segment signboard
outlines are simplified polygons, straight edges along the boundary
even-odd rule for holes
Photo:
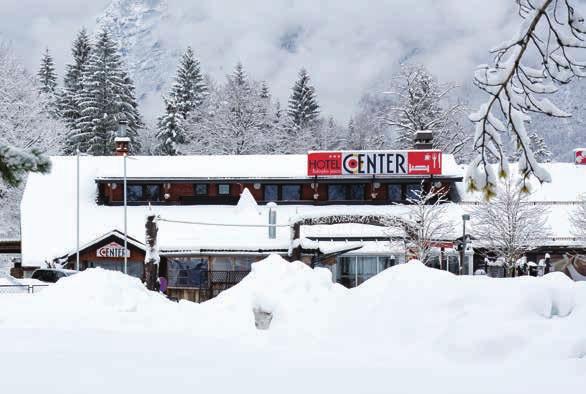
[[[410,175],[442,175],[442,152],[437,150],[414,150],[412,151],[353,151],[309,152],[307,156],[308,162],[308,176],[343,175],[395,175],[399,176]]]
[[[576,165],[577,164],[582,165],[586,165],[586,148],[579,148],[581,149],[576,149],[574,150],[575,156],[574,160]]]
[[[125,258],[125,254],[128,259],[130,256],[130,249],[124,249],[124,247],[115,242],[106,245],[96,250],[96,257],[109,258]]]

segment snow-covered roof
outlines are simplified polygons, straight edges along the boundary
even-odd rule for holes
[[[260,250],[289,250],[291,234],[289,223],[297,217],[336,214],[381,215],[407,215],[405,206],[389,205],[333,205],[323,206],[301,205],[283,205],[277,207],[277,220],[276,239],[268,239],[268,207],[248,202],[233,206],[208,205],[174,206],[128,206],[128,235],[140,241],[144,239],[145,217],[150,211],[168,220],[159,222],[158,240],[161,249],[175,252],[204,250],[227,251],[233,249],[244,250],[254,253]],[[76,157],[53,157],[51,174],[29,174],[21,204],[22,260],[24,266],[35,266],[76,249]],[[128,158],[128,176],[139,177],[157,176],[162,177],[253,177],[257,178],[304,177],[306,172],[306,155],[288,155],[284,156],[231,156],[227,166],[225,156],[139,157]],[[80,244],[84,245],[114,230],[123,228],[123,206],[99,206],[96,202],[97,192],[95,178],[120,176],[123,164],[121,157],[80,157]],[[580,193],[586,193],[586,167],[563,163],[545,165],[552,172],[553,183],[537,186],[532,198],[547,201],[575,201]],[[375,226],[353,225],[318,226],[301,230],[303,237],[331,238],[342,237],[381,237],[389,233]],[[550,223],[555,237],[572,237],[568,217],[574,206],[560,203],[550,208]],[[448,215],[460,224],[461,214],[470,209],[469,205],[449,204]],[[453,176],[462,176],[464,169],[449,159],[443,161]],[[178,223],[174,221],[236,224],[242,227]],[[476,196],[465,194],[463,184],[457,186],[466,201],[476,200]]]

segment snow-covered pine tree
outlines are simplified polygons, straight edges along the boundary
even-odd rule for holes
[[[134,94],[134,85],[124,70],[118,51],[117,45],[111,38],[109,33],[104,30],[98,34],[95,44],[91,50],[88,62],[82,73],[82,89],[75,98],[79,106],[81,116],[69,136],[67,143],[72,151],[78,148],[83,152],[95,155],[108,155],[113,154],[113,141],[120,121],[127,121],[127,136],[131,141],[130,147],[132,151],[138,151],[137,131],[142,125]]]
[[[244,86],[248,84],[248,79],[244,70],[242,62],[238,62],[232,74],[231,78],[234,84],[241,86]]]
[[[536,133],[531,133],[529,136],[530,144],[530,148],[532,151],[537,162],[540,163],[547,163],[551,162],[552,158],[552,154],[545,142],[543,138]],[[517,150],[510,156],[509,160],[513,162],[518,162],[522,154],[521,150]]]
[[[54,62],[47,47],[41,59],[41,62],[39,70],[37,74],[40,83],[39,90],[42,94],[53,96],[55,95],[57,84],[57,75],[56,77]]]
[[[266,81],[261,82],[261,86],[259,96],[264,99],[266,99],[270,98],[270,91]]]
[[[457,116],[462,110],[462,105],[458,103],[450,105],[446,102],[449,94],[455,89],[456,85],[450,84],[440,84],[422,65],[407,65],[403,64],[399,73],[393,80],[392,88],[389,93],[394,102],[384,115],[384,120],[394,131],[394,146],[399,149],[412,149],[414,144],[414,136],[417,131],[426,130],[433,131],[433,148],[442,150],[444,152],[454,154],[458,159],[465,152],[470,138],[458,121]]]
[[[59,99],[59,112],[71,131],[77,127],[77,120],[81,117],[80,112],[79,105],[76,99],[77,94],[82,90],[82,75],[88,61],[91,48],[90,40],[85,29],[83,27],[78,34],[72,45],[72,50],[73,62],[67,65],[64,80],[64,87]],[[71,154],[76,152],[74,148],[72,152],[69,145],[65,152]]]
[[[171,97],[176,104],[178,112],[186,119],[188,114],[201,105],[207,93],[207,87],[201,72],[199,61],[195,58],[191,47],[188,47],[186,51],[183,55],[179,64],[175,81],[170,94]]]
[[[319,107],[316,96],[314,87],[310,83],[310,77],[305,69],[300,69],[299,76],[292,89],[292,93],[289,100],[288,113],[294,124],[296,126],[301,129],[313,126],[313,123],[316,122],[319,116]]]
[[[158,127],[157,138],[160,142],[156,150],[156,153],[164,155],[176,155],[180,154],[178,144],[183,144],[186,142],[184,126],[183,127],[184,118],[180,112],[177,104],[174,100],[174,98],[164,98],[166,110],[165,114],[158,119]]]

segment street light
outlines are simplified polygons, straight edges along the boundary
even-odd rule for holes
[[[466,250],[466,221],[470,220],[470,215],[468,214],[463,214],[462,217],[463,228],[462,239],[462,247],[460,261],[460,275],[462,272],[464,261]],[[471,275],[472,273],[473,268],[469,262],[468,267],[468,274]]]
[[[123,271],[126,275],[128,272],[128,258],[127,225],[127,159],[128,151],[122,152],[123,160],[123,190],[124,232],[124,262]],[[119,142],[128,144],[129,139],[127,136],[126,126],[127,128],[127,122],[123,121],[119,121],[118,135],[115,139],[115,141],[118,145]]]
[[[80,156],[90,156],[87,154],[81,153],[78,147],[76,150],[76,264],[75,268],[78,272],[80,268]]]

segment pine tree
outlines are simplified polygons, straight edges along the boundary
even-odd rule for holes
[[[240,86],[244,86],[248,84],[248,80],[242,64],[241,62],[238,62],[231,77],[231,78],[235,84]]]
[[[270,98],[270,91],[266,81],[263,81],[261,84],[260,94],[259,94],[261,98],[266,99]]]
[[[182,58],[177,71],[177,75],[171,93],[171,97],[176,103],[178,112],[185,118],[202,103],[207,93],[207,87],[204,81],[200,68],[200,62],[195,58],[191,47],[188,47]]]
[[[37,74],[40,82],[40,92],[51,96],[55,94],[57,83],[57,77],[55,72],[54,61],[47,48],[42,56],[40,68]]]
[[[80,110],[80,117],[76,123],[76,127],[70,134],[67,142],[71,152],[77,148],[81,151],[95,155],[108,155],[113,153],[113,140],[120,121],[127,121],[127,136],[131,141],[131,150],[135,151],[139,149],[137,138],[137,130],[142,124],[134,95],[134,85],[123,68],[116,43],[112,40],[108,32],[104,30],[98,35],[95,45],[92,49],[88,62],[82,73],[82,89],[75,98]]]
[[[177,104],[173,98],[169,99],[164,98],[166,109],[165,114],[158,119],[158,129],[157,138],[160,142],[157,149],[157,153],[164,155],[175,155],[180,154],[177,145],[186,143],[185,132],[183,125],[184,118],[179,112]]]
[[[72,46],[73,63],[66,66],[66,73],[64,79],[64,87],[61,95],[59,99],[59,108],[61,115],[71,131],[77,127],[77,122],[81,115],[79,106],[76,97],[82,89],[82,74],[87,65],[91,49],[90,40],[84,27],[78,34]],[[66,153],[74,153],[74,151],[67,150]]]
[[[299,73],[299,78],[293,87],[289,102],[288,114],[297,128],[306,128],[312,125],[319,117],[319,106],[316,99],[314,87],[310,85],[310,77],[305,69],[301,69]]]

